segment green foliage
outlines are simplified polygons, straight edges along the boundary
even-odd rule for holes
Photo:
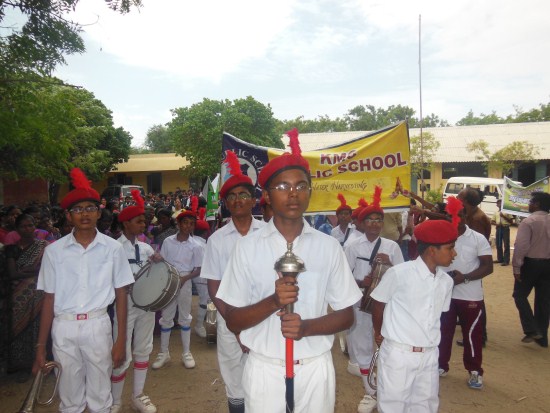
[[[148,153],[169,153],[174,152],[173,146],[170,137],[167,126],[162,125],[155,125],[148,129],[144,146]]]
[[[489,149],[489,145],[485,140],[481,140],[467,144],[467,150],[476,154],[476,160],[485,161],[486,167],[501,170],[504,175],[508,175],[514,168],[517,163],[521,163],[533,161],[535,156],[539,153],[540,148],[527,141],[515,141],[500,149],[494,152]]]
[[[433,159],[440,146],[440,142],[429,132],[422,132],[422,140],[420,139],[420,135],[410,137],[410,150],[411,174],[420,178],[422,170],[431,170],[433,167]]]
[[[441,183],[438,188],[439,189],[431,189],[427,191],[426,196],[426,200],[431,203],[433,204],[439,202],[443,202],[443,186]]]
[[[242,99],[218,101],[207,99],[190,107],[172,109],[173,119],[168,125],[169,133],[176,153],[187,158],[191,165],[182,171],[189,176],[212,176],[219,170],[221,159],[221,148],[222,132],[227,132],[245,141],[258,145],[281,148],[283,144],[276,130],[276,124],[270,105],[265,106],[251,97]]]
[[[330,119],[327,114],[323,116],[319,116],[313,120],[308,120],[301,116],[293,120],[288,120],[278,121],[277,130],[280,135],[284,134],[287,131],[295,127],[302,133],[314,133],[337,132],[347,131],[347,125],[345,120],[338,117],[334,120]]]

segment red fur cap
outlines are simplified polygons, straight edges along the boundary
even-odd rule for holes
[[[225,198],[226,194],[233,188],[244,184],[253,185],[251,178],[243,174],[241,170],[239,161],[237,156],[232,150],[226,150],[226,157],[224,161],[227,164],[228,170],[231,176],[228,180],[225,181],[219,193],[220,198]]]
[[[338,200],[340,201],[340,205],[336,210],[336,214],[344,210],[349,210],[351,213],[352,209],[351,206],[349,206],[346,202],[346,200],[343,194],[339,193],[337,196]]]
[[[70,209],[74,205],[80,202],[85,201],[100,202],[100,197],[98,192],[92,188],[90,182],[82,171],[78,168],[73,168],[70,173],[71,181],[75,189],[69,192],[61,201],[60,206],[64,209]]]
[[[380,205],[381,201],[381,197],[382,189],[380,186],[375,186],[375,188],[373,196],[373,200],[371,204],[365,208],[362,209],[358,216],[359,221],[362,221],[372,214],[375,213],[381,214],[383,217],[384,212]]]
[[[135,205],[125,207],[118,215],[118,221],[121,222],[128,221],[140,215],[145,215],[144,202],[139,190],[135,189],[130,192],[135,202]]]
[[[289,146],[291,150],[291,153],[286,152],[279,156],[273,159],[264,166],[259,174],[258,181],[261,187],[265,189],[267,182],[274,176],[286,169],[303,169],[309,176],[310,170],[309,164],[307,161],[301,154],[301,150],[298,138],[298,130],[295,128],[286,133],[289,137]]]

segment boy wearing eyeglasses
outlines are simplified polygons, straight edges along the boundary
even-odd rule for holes
[[[206,245],[201,276],[207,279],[209,294],[217,309],[217,354],[220,371],[225,384],[228,401],[229,413],[235,413],[244,412],[244,394],[242,386],[242,375],[247,356],[247,349],[241,346],[238,337],[227,328],[225,320],[227,309],[225,303],[216,297],[224,272],[235,244],[241,238],[255,232],[267,224],[262,221],[256,220],[252,215],[252,210],[256,203],[255,188],[250,177],[242,174],[237,157],[232,151],[227,151],[225,162],[230,172],[230,176],[223,185],[220,191],[220,197],[224,202],[231,215],[231,220],[223,227],[212,234]]]
[[[373,274],[376,264],[393,265],[404,262],[399,245],[394,241],[380,237],[384,223],[384,212],[380,205],[381,188],[376,186],[373,202],[359,213],[358,219],[362,224],[365,234],[344,247],[346,256],[358,286],[364,289],[368,289],[373,281]],[[370,413],[376,406],[375,391],[369,386],[368,381],[369,368],[374,352],[373,326],[372,315],[360,309],[361,299],[354,306],[355,321],[347,336],[348,350],[350,358],[350,365],[358,364],[366,394],[360,402],[358,408],[358,413]]]
[[[125,359],[127,303],[127,286],[135,281],[121,243],[97,231],[96,224],[100,216],[99,206],[100,200],[99,194],[92,188],[85,175],[76,168],[71,171],[72,182],[75,189],[68,193],[60,204],[66,211],[66,218],[75,226],[72,232],[46,248],[39,275],[37,289],[45,291],[33,373],[37,374],[46,362],[46,343],[51,329],[54,359],[63,367],[59,382],[60,411],[84,411],[87,407],[89,411],[102,412],[109,411],[112,404],[110,375],[113,367],[120,367]],[[116,316],[118,324],[117,338],[113,344],[111,322],[107,313],[107,306],[116,301]]]
[[[225,270],[217,295],[226,307],[226,322],[231,331],[239,333],[242,344],[250,350],[242,378],[246,410],[250,412],[281,413],[286,411],[285,392],[285,339],[293,339],[294,401],[295,412],[329,413],[334,411],[335,397],[335,376],[331,353],[335,333],[350,327],[353,322],[353,304],[362,297],[355,283],[341,247],[336,239],[311,227],[303,218],[311,196],[311,180],[308,162],[301,156],[296,129],[289,133],[292,151],[271,160],[260,172],[259,179],[266,202],[272,206],[274,217],[260,230],[238,240]],[[275,272],[274,263],[286,252],[288,243],[292,243],[292,251],[305,262],[305,270],[296,278]],[[284,306],[294,303],[294,313],[285,313]],[[328,313],[328,305],[335,311]]]

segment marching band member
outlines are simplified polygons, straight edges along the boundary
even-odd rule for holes
[[[395,242],[380,236],[384,223],[384,212],[380,205],[380,200],[382,188],[376,186],[373,197],[373,202],[359,212],[358,220],[364,231],[364,236],[352,242],[344,248],[345,254],[358,286],[362,288],[369,288],[373,280],[372,272],[375,267],[371,260],[381,264],[394,265],[404,262],[399,245]],[[360,310],[361,299],[354,306],[355,321],[347,336],[348,350],[350,358],[350,366],[358,364],[366,393],[360,402],[358,408],[358,413],[370,413],[376,406],[375,392],[368,384],[369,367],[374,353],[374,345],[372,315]]]
[[[174,325],[174,319],[177,308],[178,312],[178,323],[181,329],[181,337],[183,349],[181,360],[185,368],[190,369],[195,368],[195,361],[190,350],[190,327],[192,319],[191,313],[192,297],[192,283],[191,279],[200,275],[203,256],[203,250],[192,238],[197,215],[188,209],[177,216],[178,233],[165,239],[161,248],[161,256],[179,272],[181,280],[181,287],[176,299],[162,310],[159,322],[161,329],[160,351],[155,361],[152,365],[152,369],[159,369],[171,360],[169,352],[169,345],[171,330]]]
[[[332,230],[330,235],[337,239],[342,247],[346,241],[350,238],[355,231],[355,227],[352,223],[352,208],[346,202],[346,200],[340,192],[337,197],[341,204],[337,207],[336,212],[338,223]]]
[[[416,226],[414,233],[418,241],[418,251],[420,255],[416,260],[404,262],[389,269],[370,296],[375,300],[372,315],[376,343],[380,346],[377,373],[377,408],[379,413],[419,412],[438,412],[439,401],[438,345],[441,337],[440,326],[441,313],[449,310],[453,283],[452,278],[439,267],[448,267],[456,255],[454,245],[458,236],[456,219],[453,223],[443,220],[429,220]]]
[[[45,291],[33,373],[37,373],[45,365],[47,339],[51,329],[54,359],[64,368],[59,380],[60,412],[82,412],[87,408],[93,412],[108,412],[112,404],[110,375],[113,367],[118,369],[125,361],[127,302],[127,286],[135,281],[122,246],[119,242],[98,232],[95,225],[100,216],[99,205],[101,199],[81,170],[75,168],[70,172],[74,188],[62,199],[61,206],[66,212],[66,217],[74,226],[73,232],[46,247],[36,289]],[[107,313],[107,306],[116,301],[116,316],[118,324],[117,337],[113,345],[111,322]]]
[[[295,412],[329,413],[334,411],[335,395],[335,374],[331,354],[334,334],[347,328],[353,323],[353,305],[361,296],[339,244],[334,238],[312,228],[303,218],[311,196],[311,177],[308,163],[301,155],[296,131],[289,133],[292,153],[286,153],[271,160],[260,172],[259,179],[266,202],[273,207],[274,216],[265,227],[237,241],[221,282],[217,296],[226,306],[225,312],[228,328],[239,334],[242,344],[250,349],[242,379],[245,397],[245,405],[248,412],[285,412],[285,338],[294,339],[295,373]],[[305,263],[306,269],[297,279],[274,272],[274,263],[287,249],[287,243],[293,243],[293,250]],[[295,313],[288,314],[281,308],[290,303],[295,303]],[[328,304],[334,311],[328,314]],[[299,295],[297,281],[300,286]]]
[[[220,371],[225,384],[228,401],[229,413],[235,413],[244,412],[244,394],[242,386],[242,374],[247,356],[247,349],[241,346],[237,336],[228,329],[225,322],[227,309],[224,303],[216,297],[225,269],[237,240],[260,229],[267,224],[252,217],[252,209],[256,203],[255,188],[250,178],[241,172],[238,159],[232,150],[226,152],[226,161],[231,176],[223,185],[220,191],[220,197],[224,202],[231,215],[231,219],[228,224],[212,234],[206,245],[201,276],[207,279],[208,288],[211,298],[217,309],[217,352]]]
[[[133,408],[142,413],[155,413],[157,409],[148,396],[143,393],[149,365],[149,356],[153,348],[153,332],[155,324],[155,313],[143,310],[134,306],[131,296],[128,295],[126,350],[126,361],[119,367],[114,369],[111,376],[113,404],[111,408],[111,413],[119,413],[122,408],[122,394],[126,376],[126,372],[134,356],[133,384],[132,403]],[[125,207],[118,216],[118,221],[122,227],[122,235],[117,239],[123,248],[134,275],[138,273],[143,263],[150,259],[157,261],[163,260],[160,255],[155,253],[153,249],[149,244],[140,241],[136,238],[145,231],[146,227],[144,201],[140,195],[139,190],[132,190],[131,194],[135,202],[135,205]],[[113,334],[115,341],[118,333],[118,320],[114,319]]]

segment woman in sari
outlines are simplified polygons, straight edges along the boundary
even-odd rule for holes
[[[7,285],[9,289],[9,306],[8,310],[9,316],[8,341],[9,345],[8,352],[8,373],[19,372],[30,373],[34,359],[34,344],[37,338],[39,323],[39,315],[42,304],[43,296],[42,291],[36,291],[36,283],[44,250],[49,243],[44,240],[40,240],[35,237],[35,225],[33,217],[29,215],[23,214],[16,218],[15,227],[20,237],[16,244],[5,246],[5,259],[7,271],[3,273],[8,275]]]

